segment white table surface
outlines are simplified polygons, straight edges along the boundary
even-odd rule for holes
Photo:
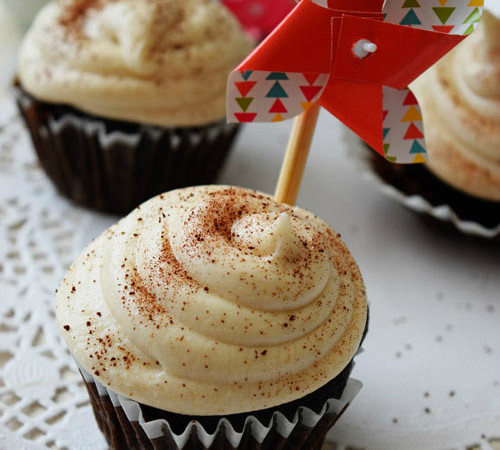
[[[382,196],[373,186],[363,182],[342,141],[343,129],[337,121],[326,113],[322,113],[298,204],[317,214],[341,233],[358,261],[365,278],[372,313],[370,333],[365,345],[365,353],[358,357],[355,374],[366,386],[334,431],[334,440],[359,448],[408,450],[415,449],[443,450],[481,443],[486,450],[494,439],[500,439],[500,320],[500,245],[466,238],[449,230],[435,227]],[[291,123],[247,126],[222,176],[221,182],[272,192],[277,179]],[[11,67],[18,34],[0,6],[0,61]],[[82,229],[80,248],[116,219],[98,215]],[[4,82],[10,78],[8,69],[3,71]]]

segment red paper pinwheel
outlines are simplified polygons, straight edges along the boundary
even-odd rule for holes
[[[228,121],[233,122],[264,122],[279,121],[299,115],[316,102],[336,116],[388,160],[399,163],[423,162],[426,158],[422,114],[417,101],[408,87],[412,81],[459,43],[476,28],[482,13],[482,0],[357,0],[302,0],[293,11],[243,63],[231,74],[228,87]]]

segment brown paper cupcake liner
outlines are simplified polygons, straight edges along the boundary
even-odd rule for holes
[[[231,449],[236,450],[321,450],[328,432],[340,418],[362,387],[360,382],[348,377],[352,368],[352,364],[336,379],[329,384],[339,383],[342,393],[336,398],[314,393],[305,398],[274,409],[225,417],[190,417],[159,411],[119,395],[105,387],[82,368],[80,369],[89,393],[91,402],[98,425],[112,449],[199,450]],[[309,405],[313,396],[320,400],[315,406]]]
[[[343,414],[362,388],[362,383],[349,377],[355,365],[354,357],[345,369],[334,379],[319,389],[297,400],[276,407],[254,412],[223,416],[187,416],[157,409],[124,397],[103,386],[100,382],[77,363],[88,391],[95,417],[99,427],[112,450],[130,449],[145,450],[313,450],[321,450],[327,435]],[[369,327],[369,310],[367,322],[356,357],[364,351],[362,346],[366,338]]]
[[[372,182],[376,183],[381,192],[411,210],[432,219],[437,223],[445,224],[458,230],[460,233],[474,237],[500,241],[500,203],[486,201],[467,195],[443,182],[434,175],[423,165],[398,165],[385,161],[363,142],[349,132],[346,132],[346,142],[351,151],[350,155],[355,159],[362,173]]]
[[[239,129],[238,125],[219,122],[202,127],[166,128],[109,120],[86,114],[68,106],[51,104],[35,100],[17,83],[14,88],[18,106],[32,139],[33,144],[42,166],[61,194],[79,204],[94,209],[116,214],[126,214],[151,197],[170,190],[190,186],[214,183],[228,155]]]

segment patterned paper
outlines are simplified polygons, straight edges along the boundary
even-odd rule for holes
[[[451,34],[460,35],[469,35],[476,29],[481,17],[484,4],[484,0],[436,0],[432,1],[418,0],[387,0],[384,9],[387,14],[385,21],[392,23]]]
[[[429,67],[476,29],[483,11],[483,0],[386,0],[314,0],[303,0],[288,17],[230,76],[228,86],[228,121],[233,122],[271,122],[285,120],[301,114],[314,103],[318,103],[341,120],[388,160],[395,163],[420,163],[426,161],[427,155],[425,144],[422,112],[415,97],[406,86]],[[366,39],[377,44],[378,51],[364,59],[356,58],[352,52],[353,45],[360,39]]]
[[[383,109],[383,143],[384,155],[387,160],[396,163],[421,163],[425,162],[427,153],[425,148],[422,112],[414,95],[409,89],[400,90],[387,87],[383,87],[383,94],[384,98]]]
[[[237,122],[279,122],[296,116],[304,112],[315,102],[319,99],[329,79],[329,74],[310,74],[275,72],[253,71],[237,72],[232,76],[232,82],[228,87],[228,94],[237,104],[233,111],[234,116]]]

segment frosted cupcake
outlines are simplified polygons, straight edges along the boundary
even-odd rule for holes
[[[49,3],[39,14],[24,40],[19,57],[17,93],[18,102],[43,166],[61,193],[83,205],[118,213],[128,212],[147,198],[173,188],[213,182],[227,155],[237,131],[236,127],[225,124],[225,94],[227,75],[252,48],[252,43],[237,21],[223,5],[210,0],[61,0]]]
[[[356,384],[347,380],[367,326],[367,305],[363,281],[355,261],[337,234],[317,217],[301,209],[276,203],[266,195],[238,188],[214,186],[177,190],[150,200],[94,241],[69,270],[57,294],[57,319],[69,349],[83,371],[98,422],[112,448],[256,448],[320,449],[326,434],[350,401]]]
[[[496,227],[500,230],[500,20],[486,11],[477,31],[413,83],[412,87],[423,110],[426,142],[429,154],[429,162],[424,166],[403,167],[393,166],[380,161],[375,163],[376,170],[387,182],[395,186],[407,195],[420,195],[433,207],[448,206],[456,225],[467,231],[466,223],[478,224],[486,235],[493,235]]]
[[[439,178],[448,184],[470,196],[497,203],[500,209],[500,20],[486,12],[477,33],[474,34],[446,58],[431,69],[415,83],[414,87],[424,112],[426,136],[429,153],[428,169]]]

